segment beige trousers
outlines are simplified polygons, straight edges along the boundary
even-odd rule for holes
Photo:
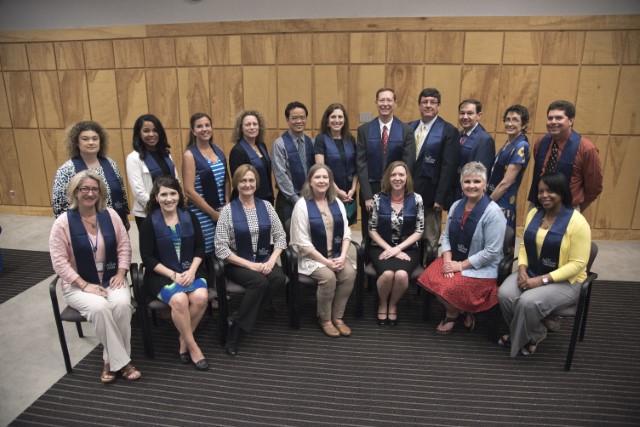
[[[323,321],[334,319],[342,319],[344,315],[346,304],[352,292],[356,276],[356,272],[351,263],[347,260],[342,270],[336,273],[327,267],[323,266],[314,271],[309,275],[318,283],[317,294],[317,315]]]

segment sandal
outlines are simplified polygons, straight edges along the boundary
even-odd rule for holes
[[[455,326],[455,323],[459,322],[460,316],[453,318],[446,316],[445,317],[440,323],[438,326],[441,327],[446,325],[450,323],[454,323],[454,325],[451,329],[447,330],[440,330],[436,327],[436,333],[442,335],[446,335],[451,334]]]
[[[465,313],[464,316],[464,327],[470,332],[474,330],[475,326],[475,318],[473,314],[471,313]],[[469,318],[470,325],[467,325],[467,321]]]
[[[530,342],[521,349],[520,352],[523,356],[530,356],[536,353],[538,345],[546,338],[546,335],[536,342]]]
[[[110,371],[110,365],[108,362],[104,364],[102,373],[101,374],[101,381],[103,384],[107,384],[111,383],[116,380],[117,373],[112,371]]]
[[[506,334],[500,337],[497,343],[499,346],[503,347],[507,347],[507,348],[511,347],[511,344],[510,335]]]
[[[120,371],[124,379],[128,380],[129,381],[133,381],[138,380],[141,376],[141,374],[139,370],[130,362],[125,366]]]

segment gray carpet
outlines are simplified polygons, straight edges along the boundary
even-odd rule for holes
[[[52,266],[49,252],[8,249],[3,248],[2,252],[4,259],[4,267],[2,272],[0,272],[0,303],[3,303],[54,274]]]
[[[180,365],[177,359],[177,335],[171,324],[154,328],[155,359],[145,359],[138,329],[134,327],[133,359],[144,375],[136,384],[120,380],[109,386],[100,385],[101,351],[98,347],[13,422],[15,426],[31,425],[204,426],[350,426],[501,425],[567,426],[640,425],[640,341],[637,336],[640,325],[636,309],[640,303],[640,283],[595,282],[585,341],[578,343],[572,372],[563,371],[571,322],[565,319],[562,330],[549,336],[533,357],[511,359],[507,351],[486,340],[486,319],[479,317],[476,330],[470,333],[457,326],[452,336],[438,337],[433,331],[442,310],[434,305],[431,318],[426,324],[421,317],[422,300],[412,288],[404,297],[400,307],[400,324],[395,328],[379,328],[373,318],[373,293],[366,294],[365,319],[348,321],[353,330],[353,337],[333,339],[324,336],[314,322],[314,295],[311,289],[303,290],[302,328],[297,331],[287,328],[285,303],[276,300],[276,314],[263,316],[252,336],[243,337],[236,359],[226,356],[219,344],[215,313],[200,330],[197,338],[213,367],[207,372],[197,372],[190,366]],[[51,363],[63,363],[61,354],[52,354]]]

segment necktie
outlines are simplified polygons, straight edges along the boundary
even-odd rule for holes
[[[305,176],[307,173],[307,167],[306,152],[306,148],[304,140],[302,138],[298,138],[297,141],[298,149]]]
[[[555,172],[558,156],[558,146],[557,142],[553,139],[550,156],[549,156],[545,170],[545,172]]]
[[[416,138],[416,158],[417,158],[421,147],[421,143],[424,136],[424,133],[426,125],[422,124],[424,125],[421,125],[419,132]]]
[[[388,146],[388,138],[389,138],[387,126],[385,125],[383,126],[382,139],[382,143],[383,157],[386,159],[387,150]]]
[[[468,136],[465,134],[463,134],[460,139],[460,145],[463,145],[466,140]]]

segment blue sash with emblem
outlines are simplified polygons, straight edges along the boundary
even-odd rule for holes
[[[562,173],[570,183],[573,171],[573,167],[581,139],[581,135],[572,130],[569,138],[566,143],[558,160],[556,166],[556,171]],[[551,135],[547,134],[542,140],[536,153],[532,183],[529,195],[528,200],[535,204],[537,199],[538,186],[545,158],[551,144]]]
[[[466,196],[461,199],[452,215],[449,227],[449,237],[453,261],[463,261],[469,257],[469,251],[472,239],[478,224],[484,212],[491,202],[490,198],[485,194],[471,211],[467,217],[463,229],[462,226],[462,220],[468,198]]]
[[[243,138],[239,143],[246,152],[249,158],[250,163],[255,167],[258,173],[260,181],[260,185],[254,194],[261,199],[273,201],[273,191],[271,175],[265,166],[264,162]],[[270,159],[265,145],[256,143],[257,146],[265,160],[270,164]]]
[[[254,253],[247,217],[242,204],[239,199],[234,199],[231,203],[231,209],[237,253],[241,257],[249,261],[262,263],[266,261],[271,254],[271,248],[270,244],[271,234],[271,221],[264,201],[258,198],[254,198],[259,228],[259,232],[257,246],[257,252]]]
[[[163,175],[163,171],[152,154],[148,153],[144,159],[144,162],[148,169],[151,175],[152,181],[155,181],[159,177]],[[170,171],[171,176],[177,179],[175,166],[169,155],[162,156],[168,167]]]
[[[386,166],[395,161],[399,161],[403,160],[403,138],[401,125],[393,126],[389,129],[389,136],[387,146],[387,157],[385,162],[382,156],[382,145],[380,125],[379,119],[374,119],[369,125],[368,137],[366,145],[367,147],[367,163],[370,182],[381,182],[383,173]],[[393,123],[400,122],[397,118],[393,118]]]
[[[528,260],[528,267],[527,272],[529,277],[533,277],[546,274],[559,268],[559,260],[561,244],[563,238],[570,220],[575,209],[563,207],[557,217],[553,224],[549,229],[543,243],[540,253],[540,257],[538,257],[536,247],[536,235],[544,217],[545,213],[544,209],[539,209],[534,215],[524,233],[523,238]]]
[[[389,195],[385,193],[379,193],[379,197],[380,203],[378,209],[378,220],[377,231],[384,240],[391,245],[394,245],[392,238],[391,216],[392,212],[391,201]],[[404,197],[403,212],[403,222],[401,236],[401,241],[406,239],[415,232],[416,219],[417,213],[414,192]]]
[[[182,273],[190,268],[194,257],[195,237],[195,233],[192,221],[188,212],[179,208],[177,210],[179,221],[176,228],[180,236],[180,259],[178,259],[172,236],[171,230],[165,223],[164,218],[160,209],[158,209],[151,214],[155,235],[156,243],[162,264],[176,272]]]
[[[353,141],[349,139],[343,140],[344,152],[344,161],[342,158],[335,142],[328,133],[323,135],[326,148],[325,159],[325,163],[329,166],[333,173],[336,185],[342,190],[348,192],[351,188],[352,179],[356,172],[356,153]]]
[[[72,248],[77,267],[78,273],[84,280],[94,284],[100,284],[105,288],[109,286],[110,279],[117,273],[118,265],[117,242],[115,231],[109,212],[105,210],[97,213],[96,218],[99,229],[96,235],[96,246],[94,247],[82,222],[82,218],[77,210],[69,210],[67,213]],[[102,283],[100,281],[95,259],[94,257],[98,244],[98,237],[101,232],[105,246],[105,259]]]
[[[294,191],[299,194],[306,178],[305,169],[302,164],[299,151],[289,132],[287,130],[282,136],[287,153],[289,170],[290,170]],[[314,163],[313,144],[311,138],[305,135],[304,138],[306,159],[307,163],[306,167],[307,171]]]
[[[417,161],[420,166],[420,176],[433,179],[436,174],[435,164],[440,154],[444,129],[445,121],[439,117],[437,117],[424,142],[420,150]],[[420,120],[416,120],[414,130],[420,124]]]
[[[189,148],[194,158],[196,168],[196,172],[200,178],[200,181],[202,185],[204,200],[214,209],[218,209],[224,201],[220,201],[218,193],[216,180],[207,160],[201,153],[195,145],[194,145]],[[210,142],[210,145],[212,149],[223,164],[225,169],[225,181],[227,168],[225,155],[218,146]]]
[[[314,246],[324,257],[329,257],[327,245],[327,238],[325,226],[322,216],[315,202],[311,200],[305,200],[306,202],[309,219],[311,235],[311,239]],[[342,243],[344,235],[344,220],[337,201],[329,204],[330,211],[332,215],[334,223],[334,227],[333,246],[331,252],[333,258],[337,258],[341,255]]]

